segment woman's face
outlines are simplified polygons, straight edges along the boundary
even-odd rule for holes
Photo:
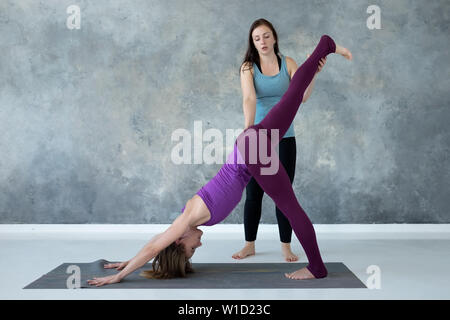
[[[254,45],[260,55],[264,55],[271,54],[271,53],[274,49],[274,44],[275,46],[276,41],[272,32],[270,28],[264,25],[261,25],[253,30],[252,35]]]
[[[201,240],[200,242],[203,232],[196,227],[194,228],[190,228],[185,232],[181,238],[177,240],[177,244],[180,243],[184,246],[186,257],[186,258],[190,259],[193,255],[195,253],[195,249],[201,246],[202,245]]]

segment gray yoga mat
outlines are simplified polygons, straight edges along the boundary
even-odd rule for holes
[[[117,269],[104,269],[103,265],[111,262],[103,259],[89,263],[64,263],[47,273],[28,285],[23,289],[68,289],[67,283],[77,283],[70,280],[76,275],[72,270],[67,273],[68,266],[78,266],[80,271],[80,288],[111,289],[136,289],[140,288],[151,289],[164,289],[179,288],[194,289],[198,288],[233,289],[240,289],[265,288],[269,289],[292,288],[366,288],[363,282],[356,277],[343,263],[337,262],[325,263],[328,273],[327,278],[306,280],[293,280],[287,278],[283,275],[305,267],[308,263],[193,263],[194,273],[188,274],[187,278],[180,278],[159,280],[142,278],[139,274],[142,270],[152,269],[150,263],[130,274],[119,283],[111,284],[99,287],[91,286],[86,281],[95,277],[102,277],[118,273]]]

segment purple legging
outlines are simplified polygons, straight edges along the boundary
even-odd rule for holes
[[[310,220],[298,202],[293,190],[288,176],[278,157],[274,148],[285,134],[292,122],[302,101],[304,92],[312,80],[318,68],[320,60],[336,50],[336,45],[332,38],[327,35],[323,35],[314,51],[295,73],[288,89],[278,103],[272,108],[261,122],[246,129],[237,139],[238,148],[241,155],[245,155],[244,160],[249,171],[261,187],[274,201],[276,205],[288,219],[308,258],[308,270],[317,278],[327,277],[327,270],[322,260],[317,243],[314,229]],[[269,174],[264,173],[261,169],[270,167],[275,159],[279,164],[278,169],[275,173]],[[279,130],[278,139],[271,141],[272,130]],[[250,142],[249,131],[255,133],[257,143]],[[272,162],[268,163],[267,158],[263,159],[260,154],[269,156]],[[263,152],[260,148],[265,148]]]

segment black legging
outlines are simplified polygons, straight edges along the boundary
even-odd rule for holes
[[[255,241],[256,239],[258,227],[260,221],[262,208],[262,201],[264,193],[263,189],[259,185],[253,177],[246,187],[246,198],[244,208],[244,221],[245,237],[246,241]],[[292,184],[295,175],[296,159],[296,141],[295,137],[282,138],[279,144],[279,158],[287,173]],[[278,207],[276,207],[276,215],[279,231],[280,241],[284,243],[291,243],[292,228],[288,220]]]

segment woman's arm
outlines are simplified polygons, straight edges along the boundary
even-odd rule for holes
[[[166,231],[156,236],[141,249],[134,258],[128,261],[127,265],[118,273],[110,276],[99,278],[94,278],[87,281],[90,285],[102,286],[106,284],[110,284],[119,282],[128,275],[143,266],[150,260],[156,256],[159,252],[167,247],[176,240],[181,237],[190,225],[192,213],[190,208],[189,201],[184,211],[172,224]]]
[[[167,247],[176,240],[181,237],[189,226],[190,219],[189,216],[189,210],[185,210],[181,215],[177,217],[170,227],[164,232],[156,236],[141,249],[134,258],[130,260],[126,267],[119,273],[116,275],[119,281],[126,277],[128,275],[141,267],[156,256],[158,253]]]
[[[248,64],[244,64],[241,68],[240,79],[241,77],[241,86],[243,97],[243,109],[245,125],[245,129],[254,124],[255,115],[256,111],[256,96],[253,79],[253,76],[250,69],[248,69]]]

